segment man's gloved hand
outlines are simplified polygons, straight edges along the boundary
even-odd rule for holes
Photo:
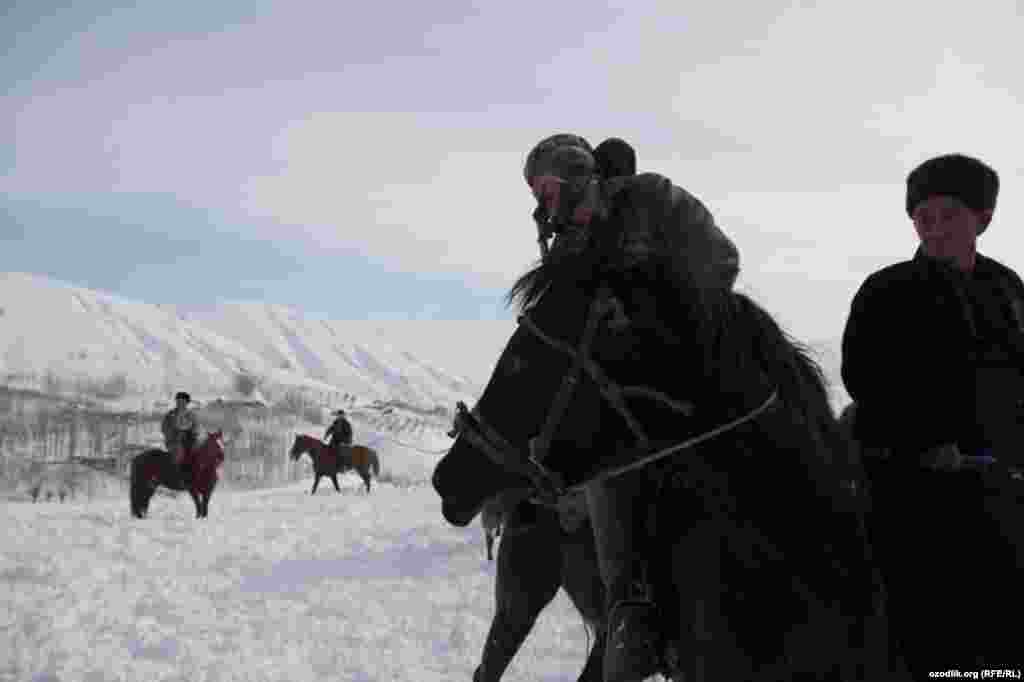
[[[921,465],[927,468],[940,471],[958,471],[963,468],[965,459],[958,446],[954,443],[950,443],[935,447],[923,453],[920,459]]]
[[[987,449],[968,455],[963,454],[955,443],[938,446],[928,451],[921,456],[921,465],[934,470],[945,471],[961,471],[965,470],[986,471],[998,461]]]

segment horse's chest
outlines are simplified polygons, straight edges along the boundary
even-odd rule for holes
[[[557,510],[560,524],[564,532],[569,533],[574,533],[589,516],[585,494],[577,493],[561,499],[557,505]]]

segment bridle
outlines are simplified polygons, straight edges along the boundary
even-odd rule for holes
[[[596,480],[604,480],[644,466],[732,430],[758,417],[779,399],[775,390],[760,406],[740,417],[707,432],[655,452],[633,459],[627,464],[599,472],[568,488],[558,473],[550,470],[544,465],[555,431],[584,372],[590,377],[603,397],[621,416],[634,437],[636,449],[642,452],[650,449],[651,440],[627,404],[627,398],[645,398],[654,400],[686,416],[692,416],[695,409],[694,403],[674,399],[655,389],[645,386],[623,386],[611,380],[591,355],[591,348],[600,321],[612,315],[610,326],[620,329],[629,324],[621,304],[607,284],[601,284],[591,304],[578,348],[547,335],[525,312],[517,318],[517,322],[550,347],[570,357],[572,363],[553,400],[539,434],[529,441],[528,450],[513,445],[489,424],[477,408],[470,411],[462,401],[457,403],[454,424],[449,437],[462,437],[501,466],[530,480],[541,499],[550,503],[566,495],[582,490],[585,485]]]

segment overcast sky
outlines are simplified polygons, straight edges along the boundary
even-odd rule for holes
[[[1024,156],[1022,152],[1024,29],[1021,3],[849,2],[514,2],[141,2],[130,8],[95,2],[19,2],[1,23],[0,100],[0,269],[34,272],[154,303],[252,299],[287,304],[334,318],[511,319],[501,296],[537,256],[530,195],[520,173],[529,147],[552,132],[577,132],[595,144],[615,134],[635,143],[641,170],[661,172],[702,199],[741,250],[740,285],[805,341],[839,337],[854,291],[872,270],[912,256],[917,241],[903,207],[906,172],[928,156],[956,151],[979,156],[999,170],[1003,186],[993,225],[980,242],[980,250],[1024,271]]]

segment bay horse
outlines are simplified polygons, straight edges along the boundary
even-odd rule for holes
[[[480,515],[486,530],[500,530],[495,585],[495,611],[481,654],[481,660],[473,675],[473,682],[498,682],[532,629],[539,615],[562,588],[583,619],[587,632],[596,636],[577,682],[603,682],[603,665],[605,620],[602,606],[606,597],[598,568],[593,532],[588,520],[556,508],[537,505],[519,496],[499,495],[486,503]]]
[[[374,449],[360,445],[341,445],[337,454],[329,445],[314,437],[304,434],[297,434],[290,451],[290,459],[295,462],[304,454],[308,454],[313,463],[314,473],[314,483],[310,494],[315,494],[321,477],[329,477],[340,494],[341,490],[337,479],[337,475],[354,469],[363,480],[367,495],[371,489],[371,475],[380,478],[380,466],[378,454]]]
[[[620,478],[651,504],[654,526],[644,544],[665,637],[661,651],[663,675],[679,680],[740,679],[751,682],[808,677],[833,680],[890,679],[884,591],[865,530],[863,475],[830,406],[824,376],[806,348],[788,336],[765,310],[740,292],[702,287],[692,273],[661,256],[625,264],[622,221],[598,219],[585,247],[547,259],[516,281],[508,300],[520,302],[520,319],[472,413],[460,404],[454,445],[436,466],[432,478],[445,520],[458,527],[470,523],[487,499],[507,489],[531,489],[549,499],[573,490],[588,490],[626,472],[648,479]]]
[[[159,449],[149,449],[132,458],[130,465],[130,506],[132,515],[136,518],[144,518],[148,513],[149,502],[159,486],[178,491],[187,490],[196,506],[196,518],[208,518],[208,507],[211,495],[219,479],[218,470],[225,460],[222,431],[208,433],[203,443],[193,449],[185,456],[191,463],[191,478],[187,485],[182,479],[180,472],[167,451]]]

